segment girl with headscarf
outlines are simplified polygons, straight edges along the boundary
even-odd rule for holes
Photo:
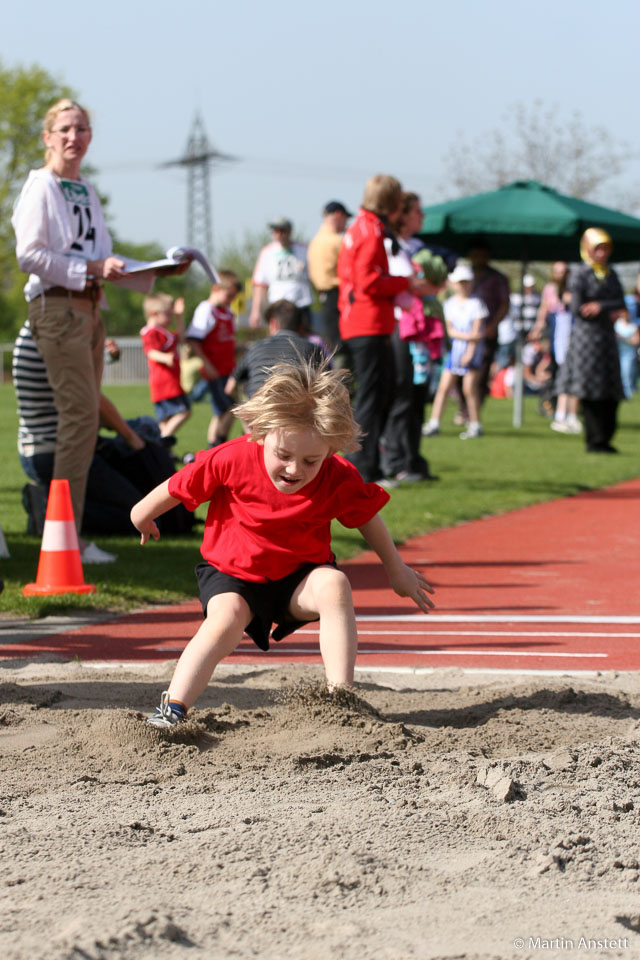
[[[625,311],[624,293],[615,270],[608,265],[612,250],[612,240],[605,231],[597,228],[588,228],[582,236],[580,250],[583,263],[572,272],[569,283],[571,298],[571,310],[574,320],[561,387],[562,392],[575,395],[581,400],[585,429],[586,448],[588,452],[607,453],[617,452],[610,442],[616,430],[617,406],[623,395],[617,346],[613,325],[619,314]]]

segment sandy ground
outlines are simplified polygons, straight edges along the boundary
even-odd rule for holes
[[[330,703],[323,694],[316,668],[223,668],[178,736],[169,740],[141,722],[171,675],[172,664],[98,670],[81,663],[0,664],[0,948],[8,960],[130,958],[263,958],[267,960],[405,960],[409,958],[640,957],[640,676],[625,674],[587,678],[479,677],[446,670],[424,675],[359,674],[357,696]]]

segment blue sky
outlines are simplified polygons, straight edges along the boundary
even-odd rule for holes
[[[12,4],[4,11],[0,52],[5,67],[38,64],[73,87],[93,114],[94,138],[88,159],[98,170],[97,184],[110,195],[115,228],[124,239],[139,242],[158,240],[164,247],[186,241],[186,176],[180,171],[158,171],[155,165],[183,154],[195,111],[201,112],[209,138],[218,149],[242,158],[212,176],[214,235],[218,248],[233,236],[262,229],[272,215],[287,214],[307,239],[315,232],[324,202],[337,198],[356,209],[366,177],[377,172],[392,173],[429,203],[448,198],[443,156],[457,137],[477,138],[503,124],[505,114],[515,102],[555,104],[566,119],[577,109],[589,126],[602,125],[640,155],[640,135],[635,124],[638,80],[637,5],[629,0],[608,3],[540,0],[528,5],[500,0],[452,3],[327,0],[317,5],[281,0],[277,3],[138,0],[119,5],[89,2],[73,7],[30,0],[28,6]]]

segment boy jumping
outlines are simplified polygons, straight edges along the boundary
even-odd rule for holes
[[[196,460],[154,489],[132,509],[131,520],[141,535],[141,545],[160,536],[154,520],[179,502],[192,509],[210,500],[201,550],[204,561],[196,569],[205,620],[181,655],[169,687],[149,723],[167,728],[182,720],[208,684],[216,665],[237,647],[245,631],[261,649],[268,650],[272,624],[276,624],[272,639],[279,640],[308,622],[320,620],[320,648],[329,688],[352,685],[357,645],[356,621],[348,578],[336,566],[331,547],[330,523],[335,517],[347,528],[356,528],[381,559],[395,593],[412,599],[425,614],[435,605],[427,594],[434,591],[422,574],[404,564],[378,512],[390,495],[375,483],[365,483],[356,468],[335,452],[357,450],[359,429],[354,420],[342,373],[307,365],[278,365],[258,393],[233,411],[248,425],[249,434],[197,455]]]

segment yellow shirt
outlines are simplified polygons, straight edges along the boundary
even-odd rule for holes
[[[312,283],[318,291],[327,291],[338,286],[337,266],[338,256],[344,235],[336,232],[324,223],[310,242],[307,253],[307,258],[309,273]]]

